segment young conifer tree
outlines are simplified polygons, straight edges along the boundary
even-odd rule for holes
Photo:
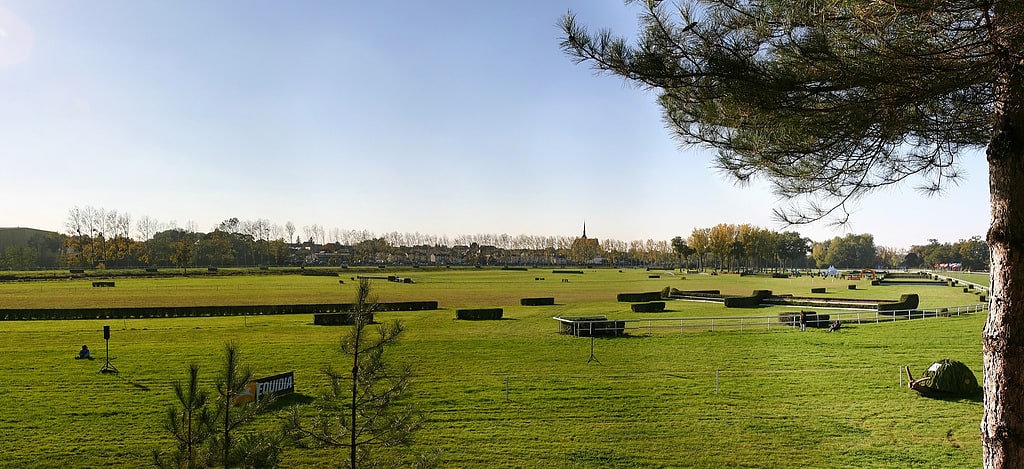
[[[282,438],[270,432],[250,432],[239,436],[239,428],[250,422],[258,415],[264,412],[274,401],[270,396],[244,403],[235,402],[248,382],[252,380],[252,372],[241,367],[237,345],[229,342],[225,347],[224,366],[216,380],[216,395],[213,400],[210,393],[202,389],[199,382],[199,366],[195,364],[190,365],[188,383],[175,382],[174,389],[178,404],[168,409],[165,427],[174,437],[176,444],[175,450],[168,453],[153,451],[154,465],[163,468],[255,467],[277,467]]]
[[[398,402],[408,388],[411,368],[407,366],[393,372],[384,361],[384,351],[396,343],[405,328],[397,321],[370,329],[377,304],[370,294],[371,287],[368,279],[361,279],[358,285],[353,313],[353,326],[341,340],[340,349],[346,355],[348,364],[341,372],[331,368],[324,370],[329,382],[329,390],[316,406],[315,414],[308,424],[303,422],[299,407],[291,410],[286,427],[291,435],[300,442],[320,447],[337,447],[345,449],[344,467],[353,469],[361,467],[389,467],[403,464],[418,467],[430,467],[433,463],[432,459],[417,456],[413,461],[386,460],[372,455],[372,450],[381,447],[391,447],[409,444],[413,433],[422,425],[422,417],[412,406]]]

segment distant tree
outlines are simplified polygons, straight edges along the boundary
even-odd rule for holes
[[[916,252],[911,251],[906,254],[904,259],[904,263],[908,268],[912,268],[921,266],[922,262],[920,258]]]
[[[728,268],[728,261],[731,255],[734,251],[734,246],[733,244],[736,240],[737,230],[735,225],[721,223],[710,228],[709,237],[709,246],[711,253],[717,257],[719,268]]]
[[[184,233],[171,246],[170,261],[176,266],[187,272],[188,266],[192,263],[195,249],[195,243],[190,233]]]
[[[710,234],[710,229],[706,228],[696,228],[692,230],[691,234],[688,238],[688,245],[694,249],[698,262],[698,269],[703,271],[705,267],[704,261],[706,254],[711,251]]]
[[[361,279],[358,285],[353,312],[354,325],[341,343],[341,351],[348,356],[351,368],[343,371],[325,370],[331,388],[317,406],[316,414],[309,425],[303,422],[300,408],[292,407],[285,428],[299,441],[319,446],[344,448],[347,452],[346,467],[351,468],[392,466],[388,462],[373,458],[371,449],[409,444],[413,433],[422,425],[422,416],[410,406],[401,404],[400,399],[408,388],[411,369],[407,366],[396,371],[389,368],[384,359],[384,351],[396,343],[404,329],[400,321],[378,326],[375,334],[368,329],[377,302],[370,296],[371,288],[369,280]],[[429,467],[430,459],[417,457],[415,462],[418,467]]]
[[[810,251],[810,240],[806,238],[801,237],[799,233],[791,231],[786,231],[778,235],[777,251],[780,262],[784,268],[788,266],[806,265],[807,260],[807,256]]]
[[[671,243],[672,249],[680,261],[680,268],[682,268],[682,264],[685,260],[687,270],[689,267],[689,258],[697,251],[686,244],[685,240],[681,236],[677,236],[671,239]]]

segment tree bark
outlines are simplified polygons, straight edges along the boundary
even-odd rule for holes
[[[1022,64],[1013,44],[1021,45],[1019,28],[1013,27],[1021,16],[1021,8],[1008,0],[997,6],[992,37],[996,57],[995,103],[992,138],[987,152],[992,217],[988,240],[991,257],[991,280],[990,310],[983,334],[984,374],[984,413],[981,425],[984,467],[990,469],[1008,469],[1024,467],[1024,82],[1021,75]]]

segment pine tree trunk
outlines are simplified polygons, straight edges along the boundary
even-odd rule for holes
[[[984,372],[984,413],[981,425],[984,467],[990,469],[1011,469],[1024,467],[1024,89],[1019,60],[1013,57],[1021,52],[1012,46],[1020,44],[1017,28],[997,27],[993,33],[996,56],[996,79],[993,89],[996,99],[992,137],[987,154],[989,169],[992,218],[988,239],[991,258],[991,281],[990,310],[983,334]],[[1002,19],[1004,24],[1014,24],[1006,19],[1021,17],[1021,8],[1012,2],[1003,2],[997,9],[996,20]]]

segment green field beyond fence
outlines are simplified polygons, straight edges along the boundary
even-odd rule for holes
[[[409,400],[426,413],[427,422],[414,441],[418,449],[440,449],[442,467],[567,467],[571,468],[682,467],[828,467],[832,468],[977,467],[982,459],[978,427],[982,411],[979,400],[931,400],[901,386],[900,366],[909,364],[916,374],[941,357],[964,361],[981,380],[981,333],[985,314],[845,325],[836,333],[783,326],[683,333],[630,330],[622,337],[588,339],[559,334],[554,316],[605,316],[613,320],[674,317],[778,316],[793,307],[725,308],[721,303],[666,301],[665,312],[634,314],[618,293],[718,289],[724,294],[748,295],[754,290],[834,298],[899,299],[902,294],[920,294],[921,309],[978,304],[978,294],[947,286],[873,286],[866,280],[686,274],[637,270],[584,270],[582,274],[559,274],[539,268],[526,271],[412,269],[387,273],[412,278],[414,283],[373,282],[379,301],[439,301],[438,310],[377,312],[376,321],[402,320],[407,327],[401,343],[389,352],[392,362],[411,364],[414,374]],[[0,414],[2,467],[146,467],[153,449],[170,450],[171,439],[161,426],[166,408],[175,401],[170,384],[184,378],[189,362],[199,362],[209,385],[226,341],[239,343],[244,361],[260,377],[293,370],[297,395],[287,402],[311,401],[327,389],[322,369],[343,363],[336,346],[345,326],[313,326],[311,314],[149,319],[0,321],[0,352],[4,381]],[[357,271],[336,276],[266,275],[116,279],[115,287],[95,288],[85,278],[0,283],[0,308],[85,308],[240,305],[334,304],[352,302]],[[282,454],[283,467],[322,467],[338,459],[338,452],[289,448]],[[455,320],[456,309],[503,308],[501,320]],[[111,326],[110,355],[119,374],[99,374],[104,362],[103,325]],[[71,358],[86,343],[98,359],[89,362]],[[554,305],[521,305],[522,298],[551,298]],[[257,424],[275,428],[279,422],[272,412]]]

